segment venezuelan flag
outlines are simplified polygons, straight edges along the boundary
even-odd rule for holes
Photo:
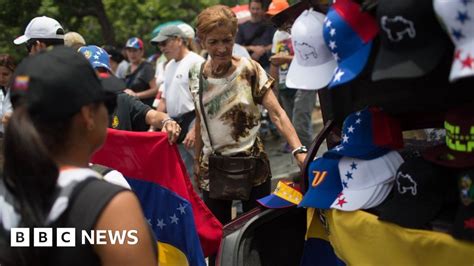
[[[160,132],[134,132],[109,129],[105,144],[94,156],[92,162],[104,165],[120,171],[124,175],[139,199],[145,215],[155,234],[159,244],[160,265],[205,265],[204,257],[217,252],[222,236],[222,226],[205,205],[195,192],[186,174],[185,168],[175,145],[169,145],[166,135]]]

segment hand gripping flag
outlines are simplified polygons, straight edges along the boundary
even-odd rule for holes
[[[139,199],[145,215],[155,234],[159,244],[160,252],[160,263],[165,264],[194,265],[204,265],[204,257],[216,253],[222,237],[222,226],[195,192],[188,177],[183,163],[175,145],[169,145],[166,135],[160,132],[134,132],[108,129],[107,139],[102,148],[94,155],[92,162],[104,165],[119,171],[124,175]]]

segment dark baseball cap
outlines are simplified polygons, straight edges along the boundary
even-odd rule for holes
[[[95,72],[86,58],[81,54],[68,47],[60,46],[27,58],[20,64],[15,72],[14,80],[12,88],[12,103],[15,104],[20,98],[24,100],[30,114],[46,120],[56,120],[69,117],[78,112],[82,106],[96,102],[106,101],[108,96]]]
[[[409,78],[420,77],[434,69],[437,66],[444,54],[447,46],[448,40],[436,18],[433,7],[432,0],[379,0],[377,10],[377,21],[379,25],[381,40],[372,75],[372,81],[393,78]]]
[[[446,144],[439,145],[426,149],[423,153],[424,158],[438,164],[454,168],[463,168],[474,167],[474,133],[472,129],[474,126],[474,109],[472,104],[454,108],[448,111],[445,116]]]
[[[381,209],[379,217],[380,220],[388,221],[405,227],[422,229],[426,227],[431,220],[436,217],[446,202],[452,202],[447,198],[451,195],[455,195],[456,185],[455,179],[446,169],[419,158],[404,162],[398,169],[393,189],[393,197],[386,202]]]

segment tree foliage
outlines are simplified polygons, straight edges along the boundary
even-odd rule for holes
[[[135,36],[142,38],[146,44],[150,42],[152,30],[162,23],[173,20],[181,20],[193,25],[200,11],[209,6],[220,3],[232,6],[249,2],[245,0],[117,0],[7,0],[0,0],[0,53],[12,53],[17,59],[26,56],[25,48],[15,46],[12,42],[15,37],[22,35],[27,24],[33,17],[43,15],[50,16],[58,20],[66,31],[75,31],[83,35],[87,43],[100,45],[111,44],[119,46],[123,45],[128,38]]]

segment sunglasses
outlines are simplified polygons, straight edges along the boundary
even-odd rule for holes
[[[160,42],[157,43],[158,48],[159,47],[163,47],[167,45],[169,41],[176,38],[175,36],[168,36],[166,37],[170,37],[164,41]]]
[[[35,40],[31,40],[31,39],[27,41],[26,44],[26,48],[28,53],[30,53],[32,48],[36,45],[36,41]]]

